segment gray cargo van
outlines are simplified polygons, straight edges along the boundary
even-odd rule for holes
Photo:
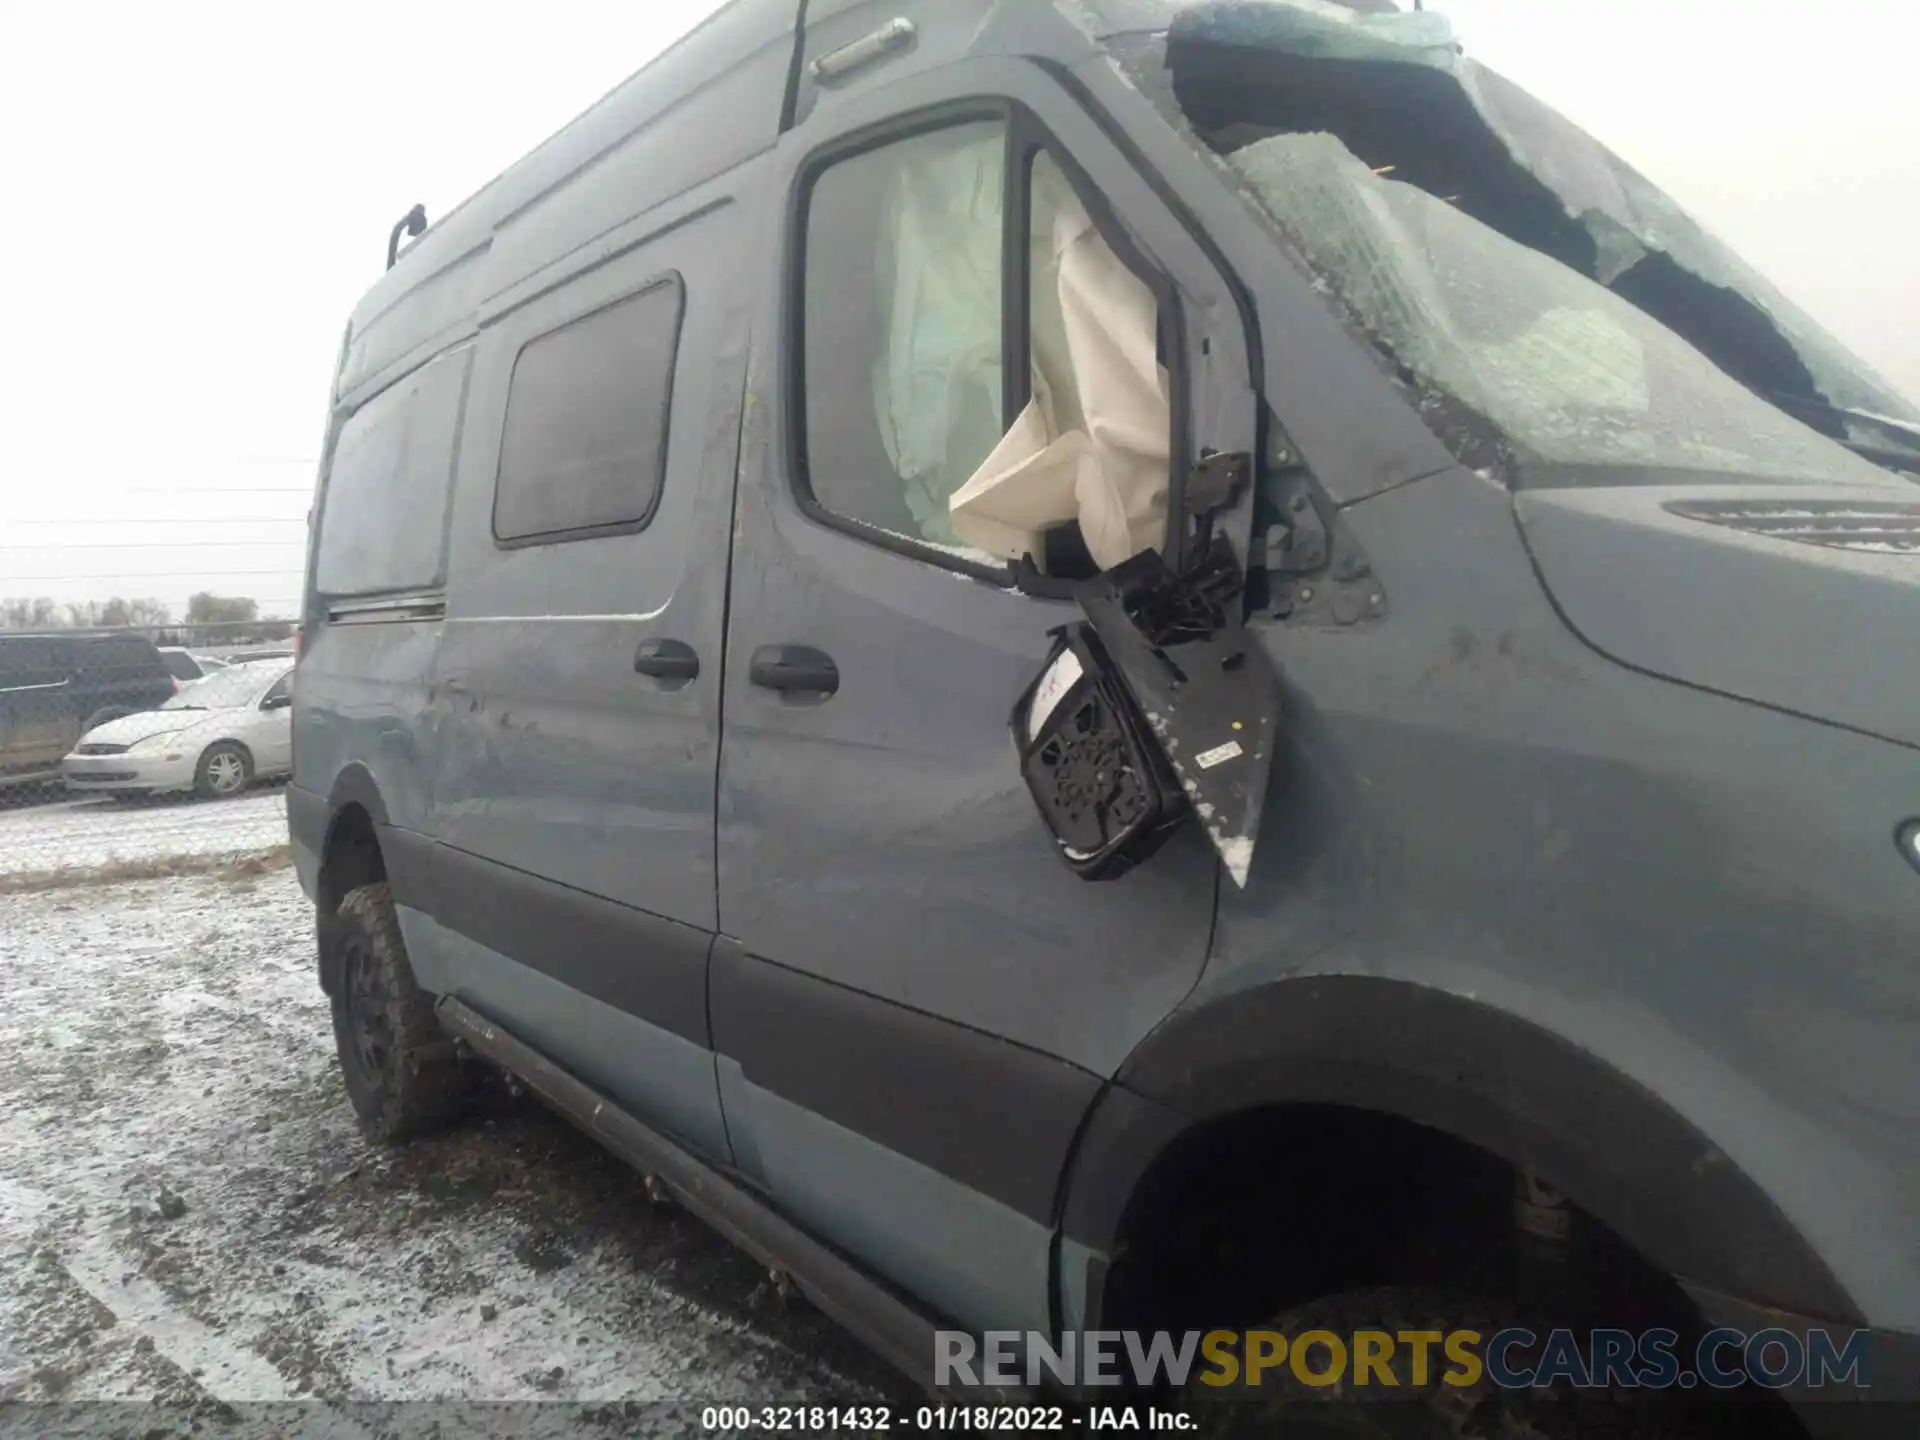
[[[1863,1336],[1881,1396],[1920,1354],[1920,414],[1632,169],[1457,47],[1440,16],[1381,4],[1134,0],[737,0],[400,251],[352,315],[338,360],[309,561],[287,812],[351,1099],[370,1137],[387,1141],[456,1117],[481,1066],[510,1070],[905,1368],[932,1380],[935,1330],[1497,1327],[1506,1321]],[[1432,1381],[1412,1411],[1315,1391],[1344,1433],[1615,1435],[1620,1411],[1524,1389],[1457,1395]],[[1636,1434],[1692,1433],[1685,1383],[1638,1392]],[[1788,1389],[1810,1430],[1860,1434],[1878,1411]]]

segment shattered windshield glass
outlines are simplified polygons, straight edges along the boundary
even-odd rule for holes
[[[1138,78],[1229,164],[1358,322],[1433,400],[1429,418],[1465,408],[1494,430],[1521,470],[1600,464],[1815,479],[1885,481],[1843,447],[1892,468],[1920,470],[1920,411],[1630,166],[1516,86],[1463,56],[1443,15],[1400,11],[1388,0],[1085,0],[1095,26]],[[1457,450],[1471,448],[1456,425],[1435,423]]]
[[[1623,299],[1558,262],[1506,238],[1420,188],[1375,175],[1333,135],[1303,134],[1264,139],[1235,153],[1232,161],[1342,297],[1412,375],[1494,423],[1525,462],[1736,472],[1813,480],[1883,479],[1868,465],[1749,392],[1683,340]]]

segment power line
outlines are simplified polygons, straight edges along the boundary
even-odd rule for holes
[[[9,585],[33,583],[200,578],[211,578],[214,583],[222,583],[228,578],[259,576],[289,576],[303,573],[303,567],[282,567],[275,569],[228,571],[217,574],[204,570],[169,572],[109,572],[101,574],[16,576],[0,578],[0,584]]]
[[[297,486],[200,486],[128,487],[117,492],[123,494],[297,494],[311,497],[314,493],[315,487],[311,485]]]
[[[47,525],[70,526],[103,525],[176,525],[239,524],[307,524],[307,516],[272,516],[242,517],[160,517],[123,519],[112,517],[90,517],[81,519],[31,518],[0,521],[0,525]]]
[[[141,549],[156,548],[167,549],[278,546],[305,545],[304,539],[277,540],[258,538],[244,540],[104,542],[51,543],[43,542],[35,544],[0,541],[0,550],[18,550],[22,549],[55,550]]]

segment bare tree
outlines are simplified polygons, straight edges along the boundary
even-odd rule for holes
[[[58,608],[53,600],[47,597],[20,597],[0,600],[0,624],[12,629],[42,629],[59,627],[63,623]]]
[[[205,591],[190,596],[185,619],[190,624],[242,623],[255,621],[260,607],[255,599],[240,597],[221,597]]]

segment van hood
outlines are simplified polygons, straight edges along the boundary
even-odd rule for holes
[[[1590,644],[1620,662],[1660,675],[1920,748],[1920,506],[1911,487],[1894,481],[1887,486],[1687,485],[1525,490],[1515,496],[1515,513],[1543,582],[1570,625]]]
[[[233,713],[231,709],[209,710],[174,709],[146,711],[126,716],[96,727],[81,738],[84,743],[96,743],[129,745],[151,736],[190,729]]]

